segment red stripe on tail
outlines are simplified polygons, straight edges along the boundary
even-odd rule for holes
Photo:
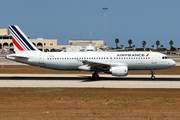
[[[15,39],[11,36],[13,42],[20,51],[24,51],[24,49],[19,45]]]

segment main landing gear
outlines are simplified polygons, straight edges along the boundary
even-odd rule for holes
[[[152,74],[151,79],[154,80],[155,78],[154,73],[152,69],[151,71],[151,76]]]
[[[99,78],[98,72],[95,71],[92,75],[92,77],[94,80],[98,80]]]

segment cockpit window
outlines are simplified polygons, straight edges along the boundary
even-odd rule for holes
[[[163,56],[162,59],[169,59],[169,57],[165,56]]]

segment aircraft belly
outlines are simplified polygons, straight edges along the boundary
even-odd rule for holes
[[[129,64],[128,69],[131,70],[150,70],[156,67],[154,66],[151,65],[151,64],[145,63],[147,64]]]
[[[77,68],[81,65],[80,64],[71,62],[70,63],[66,62],[53,62],[55,63],[51,62],[47,63],[47,61],[45,64],[47,68],[55,69],[62,70],[74,70],[79,69]]]
[[[79,66],[75,64],[70,64],[72,65],[66,64],[62,65],[60,65],[56,66],[59,67],[56,69],[63,70],[77,70]]]

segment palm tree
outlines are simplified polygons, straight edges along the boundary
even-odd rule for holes
[[[121,45],[121,49],[122,49],[124,45]]]
[[[160,41],[158,40],[156,41],[157,49],[158,51],[158,45],[159,47]]]
[[[131,47],[132,41],[130,38],[128,41],[129,47]]]
[[[115,39],[116,47],[117,48],[118,47],[119,39],[117,38]]]
[[[163,48],[163,45],[159,46],[162,48]]]
[[[142,44],[145,52],[145,49],[146,41],[143,41]]]
[[[135,45],[133,45],[133,48],[135,48]]]
[[[170,40],[169,45],[170,43],[170,51],[172,49],[173,41],[174,40]]]

